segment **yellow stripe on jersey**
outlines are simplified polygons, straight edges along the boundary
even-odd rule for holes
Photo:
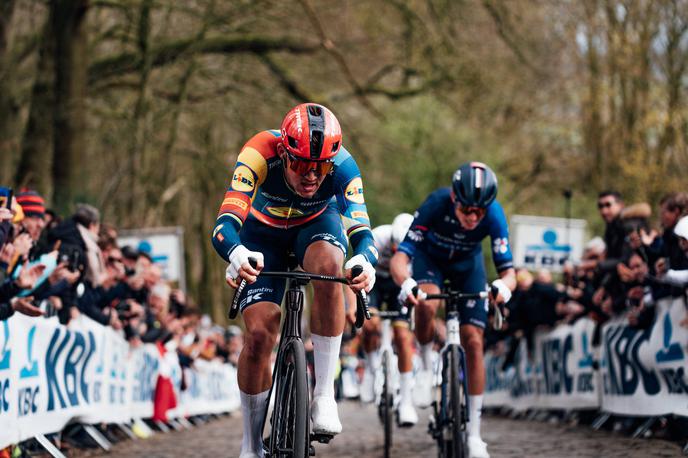
[[[263,183],[267,175],[268,168],[266,159],[253,147],[248,146],[243,148],[238,157],[237,162],[241,163],[249,167],[257,176],[257,186]]]

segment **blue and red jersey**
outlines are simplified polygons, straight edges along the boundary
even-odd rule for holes
[[[278,230],[299,226],[313,220],[325,211],[328,205],[335,204],[339,210],[345,230],[355,254],[363,254],[374,266],[377,257],[364,198],[360,171],[355,161],[348,151],[342,147],[335,158],[333,171],[325,178],[320,187],[312,198],[304,198],[295,193],[288,184],[284,176],[283,163],[277,152],[277,147],[281,140],[280,131],[271,130],[258,133],[246,143],[239,154],[230,185],[225,194],[217,219],[212,238],[215,249],[226,260],[233,249],[240,244],[239,232],[248,217]]]

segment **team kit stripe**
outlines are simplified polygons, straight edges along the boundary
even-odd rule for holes
[[[284,229],[304,224],[312,220],[324,212],[328,208],[325,207],[317,212],[300,218],[288,218],[284,219],[280,218],[274,218],[264,214],[252,207],[250,211],[254,217],[263,223],[272,227]]]

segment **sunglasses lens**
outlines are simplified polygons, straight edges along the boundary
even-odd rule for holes
[[[329,173],[333,167],[333,162],[329,161],[311,161],[290,157],[289,160],[289,169],[300,175],[306,175],[313,169],[317,175],[324,175]]]

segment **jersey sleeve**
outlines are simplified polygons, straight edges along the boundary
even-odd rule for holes
[[[267,159],[270,154],[274,154],[269,143],[270,139],[274,137],[268,130],[256,135],[245,144],[240,153],[233,171],[231,181],[220,207],[212,235],[212,243],[218,254],[227,261],[232,250],[240,244],[239,232],[249,213],[254,198],[258,188],[264,181],[267,175]]]
[[[339,154],[343,154],[343,161],[337,165],[335,181],[337,205],[345,228],[346,233],[355,255],[362,254],[373,266],[377,263],[378,251],[375,247],[374,237],[370,227],[370,222],[363,193],[363,186],[360,171],[355,161],[347,151],[342,149]]]
[[[440,203],[437,198],[436,193],[432,193],[414,213],[414,219],[404,239],[398,247],[398,251],[405,252],[411,259],[415,255],[416,251],[423,243],[428,232],[434,215],[440,208]]]
[[[513,267],[513,258],[510,247],[508,226],[505,213],[500,204],[495,201],[490,206],[488,213],[490,220],[489,234],[492,242],[492,254],[494,265],[498,273]]]

